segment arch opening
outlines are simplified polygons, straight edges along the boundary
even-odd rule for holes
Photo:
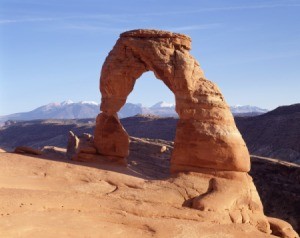
[[[127,104],[127,103],[122,107],[118,114],[121,120],[121,123],[126,131],[130,136],[129,153],[127,160],[128,165],[135,172],[151,178],[162,179],[169,176],[170,161],[172,152],[178,115],[175,110],[175,94],[166,86],[162,80],[156,78],[156,77],[152,71],[147,71],[140,76],[135,82],[133,89],[129,95],[126,102],[142,102],[143,106],[139,112],[140,115],[136,116],[133,118],[122,119],[122,115],[125,115],[124,108]],[[134,107],[130,103],[128,109]]]
[[[148,115],[152,115],[160,117],[179,117],[175,110],[175,96],[173,92],[166,86],[162,80],[157,79],[152,71],[149,71],[142,74],[136,81],[133,89],[127,98],[126,103],[121,109],[118,114],[120,118],[131,116],[135,116],[137,114]],[[126,109],[127,110],[132,109],[137,109],[127,113]],[[123,108],[128,104],[129,104],[127,108]]]

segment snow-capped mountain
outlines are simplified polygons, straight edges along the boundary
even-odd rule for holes
[[[164,108],[175,108],[175,103],[170,103],[162,101],[159,102],[150,107],[151,109]]]
[[[8,120],[23,120],[46,119],[70,119],[91,118],[95,118],[100,111],[100,107],[99,103],[92,101],[85,101],[75,102],[69,100],[59,103],[51,103],[37,108],[31,111],[27,112],[17,113],[5,116],[0,116],[0,123]],[[121,109],[118,113],[120,118],[134,116],[138,114],[150,114],[162,117],[178,117],[178,116],[175,110],[175,104],[161,101],[157,103],[150,107],[145,107],[140,104],[126,103]],[[252,116],[262,114],[267,112],[267,110],[252,106],[247,105],[245,106],[238,105],[230,107],[233,114],[236,115],[243,115]]]
[[[0,116],[0,121],[13,120],[25,120],[46,119],[71,119],[88,118],[92,118],[96,116],[99,112],[99,104],[95,102],[91,101],[83,101],[76,103],[70,100],[59,103],[51,103],[37,108],[31,111],[27,112],[17,113],[5,116]]]
[[[263,114],[269,111],[267,109],[263,109],[255,106],[247,105],[236,105],[234,106],[230,106],[230,109],[231,111],[234,115],[239,114],[251,114],[256,115]]]
[[[94,101],[81,101],[78,103],[83,105],[84,104],[89,105],[93,105],[100,106],[100,104]]]
[[[121,109],[118,113],[118,115],[121,119],[122,118],[133,116],[139,114],[144,114],[144,113],[143,109],[142,104],[136,104],[130,103],[126,103]]]
[[[58,106],[62,106],[71,104],[75,103],[71,100],[67,100],[60,103],[57,103]]]
[[[178,115],[175,110],[175,105],[174,103],[170,103],[162,101],[159,102],[148,108],[146,107],[143,108],[143,114],[150,114],[163,117],[178,117]]]

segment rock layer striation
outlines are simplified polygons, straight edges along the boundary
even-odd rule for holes
[[[136,81],[144,72],[153,71],[156,77],[164,82],[169,89],[174,93],[176,101],[176,110],[179,116],[173,153],[171,159],[171,172],[188,171],[198,171],[204,169],[223,171],[249,172],[250,168],[250,157],[245,143],[236,127],[233,117],[220,91],[216,85],[205,78],[204,74],[195,58],[190,54],[191,44],[191,39],[186,35],[156,30],[133,30],[121,34],[119,39],[106,59],[102,68],[100,82],[100,90],[102,95],[101,108],[102,113],[98,115],[95,132],[95,146],[99,154],[122,159],[128,157],[129,145],[129,137],[117,118],[117,113],[125,103],[128,96],[133,89]]]

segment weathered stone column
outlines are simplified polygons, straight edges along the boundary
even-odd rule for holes
[[[97,118],[95,134],[95,145],[99,154],[124,158],[128,155],[129,141],[128,136],[118,119],[117,113],[125,103],[128,96],[133,89],[136,80],[146,71],[152,70],[156,77],[164,82],[174,94],[176,99],[176,110],[179,116],[179,120],[177,128],[173,154],[171,160],[171,172],[186,171],[200,171],[207,170],[248,172],[250,168],[250,157],[245,143],[236,127],[233,117],[218,87],[206,78],[197,61],[190,55],[191,39],[187,36],[180,34],[155,30],[134,30],[121,34],[116,44],[106,59],[102,68],[100,82],[100,90],[102,95],[101,108],[102,113]]]

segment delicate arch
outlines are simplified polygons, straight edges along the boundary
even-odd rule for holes
[[[145,72],[151,70],[157,78],[163,81],[170,90],[174,93],[176,102],[176,110],[179,116],[173,152],[171,160],[171,171],[196,171],[200,169],[208,169],[238,171],[250,171],[250,161],[247,147],[235,125],[232,115],[218,87],[213,83],[206,79],[198,63],[189,53],[191,43],[190,38],[184,35],[170,32],[151,30],[135,30],[121,34],[116,44],[106,59],[102,68],[100,80],[100,90],[102,95],[101,104],[101,112],[97,118],[95,133],[95,143],[98,153],[109,157],[123,159],[127,157],[129,152],[129,137],[117,118],[117,113],[125,103],[128,96],[133,89],[136,80]]]

